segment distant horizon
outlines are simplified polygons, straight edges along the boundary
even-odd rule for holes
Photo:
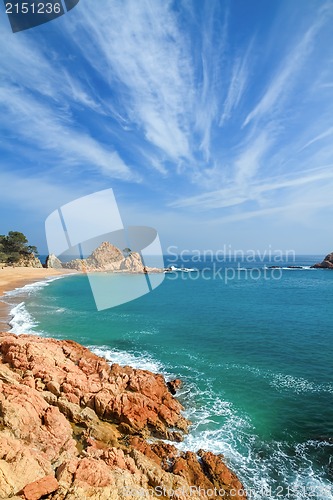
[[[223,254],[218,251],[214,252],[208,251],[203,250],[200,254],[203,258],[205,256],[207,257],[219,255],[227,257],[231,256],[233,258],[242,251],[244,255],[254,255],[252,250],[243,251],[245,250],[238,249],[232,254],[227,253]],[[290,252],[280,254],[279,252],[272,252],[271,254],[255,252],[255,256],[268,257],[271,255],[276,256],[280,255],[283,256],[291,256]],[[331,252],[325,253],[327,254],[317,253],[306,254],[298,253],[294,253],[295,256],[300,257],[316,257],[329,255]],[[199,255],[195,252],[191,253],[182,251],[176,255],[179,257],[186,256],[193,256]],[[66,259],[78,259],[78,255],[73,254],[66,255]],[[50,254],[41,252],[37,254],[40,257],[46,257]],[[163,257],[169,256],[173,256],[176,254],[171,254],[163,251]],[[159,256],[156,254],[148,254],[155,258]],[[92,254],[87,254],[82,258],[86,258]],[[59,257],[61,261],[61,254]],[[241,258],[240,254],[238,258]]]

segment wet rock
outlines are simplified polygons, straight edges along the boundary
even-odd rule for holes
[[[329,254],[328,254],[321,263],[317,263],[310,267],[314,268],[318,268],[333,269],[333,252]]]
[[[172,395],[175,395],[177,391],[182,385],[182,381],[179,379],[175,379],[166,383],[168,384],[167,385],[169,390]]]

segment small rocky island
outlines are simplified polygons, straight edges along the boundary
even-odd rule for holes
[[[322,262],[314,264],[314,265],[310,267],[314,268],[333,269],[333,252],[327,255],[326,256]]]
[[[126,256],[120,249],[108,242],[104,242],[96,248],[88,258],[84,259],[76,259],[66,263],[65,262],[61,262],[59,258],[52,254],[47,257],[46,264],[46,268],[63,269],[70,269],[82,272],[125,272],[129,273],[160,272],[165,270],[161,268],[153,268],[144,266],[140,254],[136,252],[129,251]]]

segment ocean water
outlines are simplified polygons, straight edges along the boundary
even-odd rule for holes
[[[308,255],[287,263],[261,261],[254,262],[229,260],[222,262],[210,259],[199,262],[195,259],[170,260],[169,264],[195,271],[175,271],[166,275],[164,283],[152,292],[136,300],[108,310],[97,312],[86,276],[72,276],[26,287],[7,296],[13,307],[12,331],[34,333],[57,338],[70,338],[87,346],[110,361],[164,373],[167,379],[181,377],[184,383],[178,396],[185,407],[185,414],[192,422],[191,431],[178,448],[196,451],[202,447],[223,454],[230,467],[235,470],[247,489],[249,498],[258,499],[333,500],[333,309],[332,304],[333,272],[328,270],[313,270],[308,267],[322,258]],[[121,285],[117,276],[112,276],[116,287]],[[138,277],[129,276],[126,287]],[[279,265],[284,269],[267,269],[272,265]],[[288,265],[302,267],[291,270]]]

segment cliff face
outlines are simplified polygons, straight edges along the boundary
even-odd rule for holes
[[[30,254],[26,256],[21,258],[15,265],[18,267],[26,267],[41,268],[43,267],[39,259],[32,254]]]
[[[51,254],[47,256],[47,257],[45,265],[46,268],[61,269],[63,268],[63,266],[61,262],[54,254]]]
[[[314,268],[320,268],[333,269],[333,252],[329,254],[328,254],[321,263],[318,263],[312,266]]]
[[[174,381],[168,386],[161,375],[108,363],[85,348],[71,341],[60,341],[23,335],[18,336],[2,333],[0,340],[0,499],[23,498],[30,500],[45,498],[58,500],[97,499],[136,499],[140,497],[161,498],[163,492],[164,498],[199,499],[205,489],[205,498],[245,499],[241,483],[218,456],[200,449],[199,454],[179,452],[175,446],[160,440],[179,441],[190,423],[182,416],[182,406],[171,394],[179,385],[180,381]]]

